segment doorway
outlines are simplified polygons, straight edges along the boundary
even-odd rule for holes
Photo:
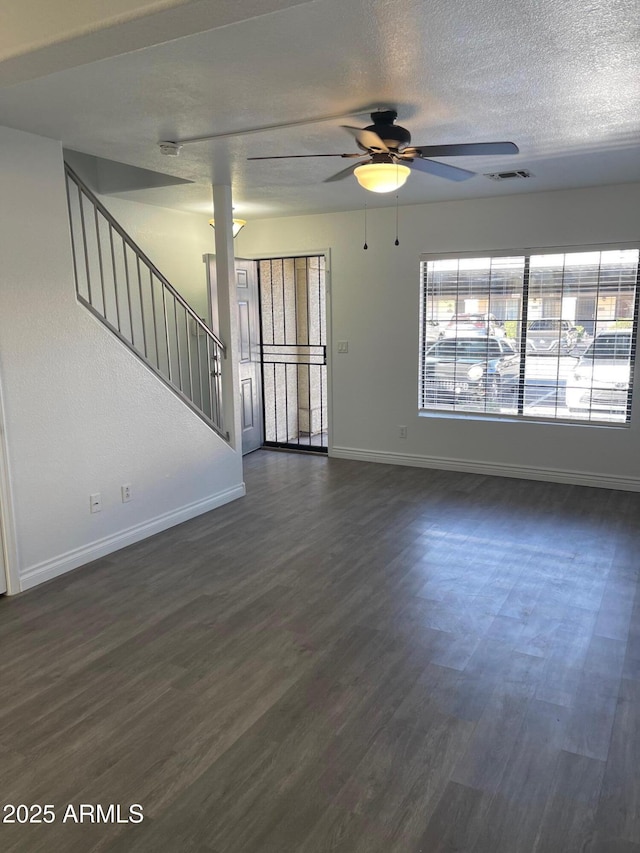
[[[326,260],[324,254],[264,259],[257,262],[260,301],[261,357],[264,446],[326,453],[328,448],[326,328]]]

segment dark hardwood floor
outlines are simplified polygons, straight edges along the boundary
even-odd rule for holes
[[[54,824],[0,824],[0,850],[129,853],[454,853],[640,853],[640,494],[258,451],[245,459],[248,497],[112,555],[23,595],[0,601],[1,751],[0,804],[53,804]],[[68,804],[120,804],[123,821],[133,802],[144,806],[143,823],[62,823]]]

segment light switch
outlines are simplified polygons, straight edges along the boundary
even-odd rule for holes
[[[338,341],[338,353],[348,353],[348,341]]]

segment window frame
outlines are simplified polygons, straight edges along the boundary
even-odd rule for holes
[[[638,337],[640,318],[640,241],[622,241],[621,242],[572,245],[535,246],[492,250],[482,249],[467,251],[427,252],[420,254],[419,297],[419,323],[418,394],[418,417],[490,421],[504,421],[598,428],[628,429],[631,425],[634,407],[635,372],[638,365]],[[527,334],[521,335],[519,348],[520,362],[517,413],[428,408],[423,405],[423,357],[432,344],[428,345],[424,332],[429,318],[425,316],[425,306],[428,300],[426,265],[430,262],[452,260],[515,258],[522,257],[524,262],[521,313],[518,321],[526,331],[529,326],[528,315],[529,276],[532,256],[562,254],[638,250],[639,255],[636,272],[631,331],[631,348],[627,408],[624,422],[526,414],[524,408]]]

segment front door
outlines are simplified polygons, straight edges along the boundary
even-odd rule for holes
[[[261,364],[258,290],[256,264],[254,261],[235,259],[239,341],[238,354],[241,412],[242,454],[246,454],[261,447],[263,442],[263,421],[261,389]]]
[[[266,259],[258,261],[260,281],[264,432],[264,445],[316,452],[327,452],[328,442],[326,342],[326,296],[325,289],[326,267],[324,254]]]

